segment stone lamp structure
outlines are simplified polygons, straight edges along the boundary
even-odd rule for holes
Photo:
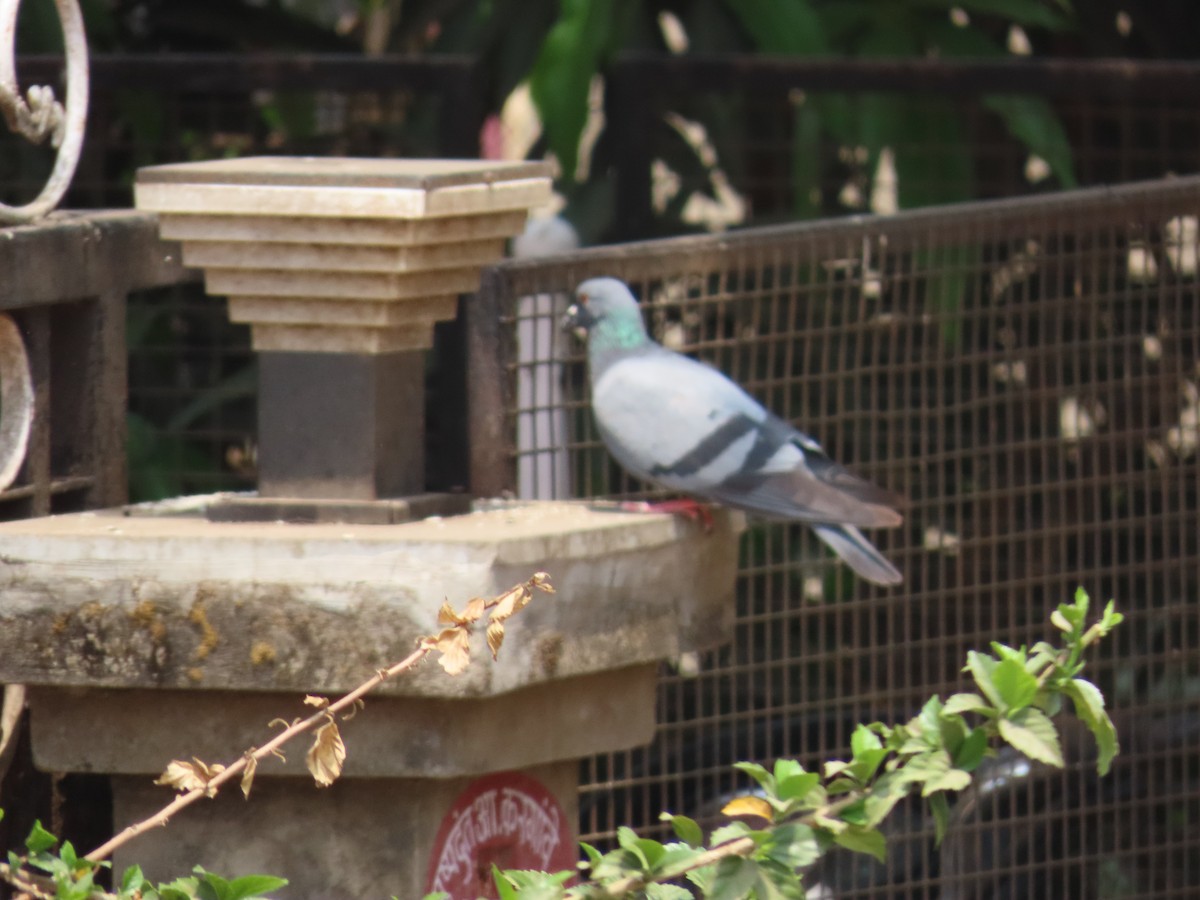
[[[139,171],[135,187],[136,206],[159,214],[162,237],[181,242],[184,264],[203,270],[208,293],[227,297],[230,319],[250,324],[259,366],[259,495],[265,518],[291,517],[281,499],[336,500],[344,518],[348,502],[420,495],[424,489],[424,367],[435,323],[455,318],[459,295],[477,289],[481,267],[502,258],[506,240],[522,231],[528,210],[549,201],[552,183],[545,164],[474,161],[261,157],[150,167]]]
[[[500,659],[493,663],[481,632],[472,637],[474,663],[456,678],[431,663],[388,682],[342,730],[348,752],[343,778],[319,790],[304,769],[305,743],[260,764],[248,803],[233,785],[117,851],[115,867],[138,862],[152,879],[185,875],[197,864],[225,876],[264,872],[289,878],[288,898],[421,896],[434,885],[471,899],[487,889],[490,867],[560,867],[574,859],[579,759],[645,744],[654,736],[657,674],[660,661],[729,641],[740,517],[719,514],[712,534],[671,516],[627,513],[573,503],[481,502],[454,516],[440,502],[414,498],[422,489],[423,356],[435,322],[454,316],[458,300],[550,189],[541,166],[438,161],[255,159],[157,167],[138,174],[137,204],[158,213],[164,235],[182,243],[184,263],[203,268],[210,292],[228,294],[233,318],[251,323],[260,369],[260,496],[230,500],[224,495],[0,523],[0,682],[28,685],[33,763],[46,771],[101,774],[111,786],[115,830],[169,803],[171,790],[152,784],[172,758],[225,764],[272,736],[271,720],[302,717],[304,694],[339,695],[410,652],[418,638],[438,631],[438,607],[493,595],[546,570],[558,590],[511,618]]]

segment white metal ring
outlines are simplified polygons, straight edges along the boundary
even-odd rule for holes
[[[0,490],[6,489],[15,479],[25,458],[34,414],[34,394],[29,362],[22,336],[15,322],[9,315],[0,313]]]
[[[87,44],[82,17],[76,0],[54,0],[63,33],[67,71],[67,94],[65,110],[65,132],[59,145],[54,166],[46,184],[36,199],[22,206],[10,206],[0,202],[0,222],[14,223],[31,221],[47,214],[58,204],[70,183],[75,171],[81,151],[86,123],[89,87]],[[16,22],[20,0],[0,0],[0,84],[19,99],[19,89],[15,75],[15,52]]]

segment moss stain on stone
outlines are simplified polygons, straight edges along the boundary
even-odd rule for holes
[[[268,642],[260,640],[255,642],[250,649],[250,660],[253,666],[258,666],[273,663],[276,658],[276,651],[274,646]]]
[[[209,621],[205,608],[205,599],[198,590],[196,599],[188,613],[187,617],[188,621],[197,626],[201,633],[201,639],[193,654],[193,660],[200,661],[206,659],[219,643],[219,634]]]

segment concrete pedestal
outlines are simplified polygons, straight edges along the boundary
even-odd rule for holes
[[[261,871],[291,878],[289,897],[421,896],[434,837],[452,799],[477,776],[505,770],[523,771],[544,785],[574,829],[574,786],[579,758],[645,744],[653,737],[657,662],[729,640],[739,517],[720,514],[713,534],[669,516],[598,510],[571,503],[505,505],[461,516],[391,525],[270,525],[206,521],[201,507],[180,515],[142,515],[136,509],[0,523],[0,681],[29,683],[34,762],[47,770],[100,772],[112,775],[117,829],[167,803],[171,793],[150,783],[172,757],[229,763],[271,734],[270,720],[304,715],[303,693],[342,693],[411,650],[419,636],[437,631],[436,611],[446,597],[460,609],[472,596],[492,596],[542,569],[549,572],[559,593],[539,596],[511,621],[499,661],[493,664],[480,633],[472,638],[473,665],[453,679],[432,662],[390,682],[343,728],[348,754],[343,778],[330,789],[317,789],[303,770],[304,741],[290,750],[287,762],[263,761],[248,804],[234,786],[127,846],[116,865],[137,861],[153,877],[177,877],[198,862],[227,877]]]

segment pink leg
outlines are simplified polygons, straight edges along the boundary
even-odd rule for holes
[[[618,508],[624,511],[662,513],[682,516],[701,525],[705,533],[711,533],[714,523],[711,506],[689,498],[681,498],[670,500],[653,502],[639,501],[628,501],[619,503]]]

